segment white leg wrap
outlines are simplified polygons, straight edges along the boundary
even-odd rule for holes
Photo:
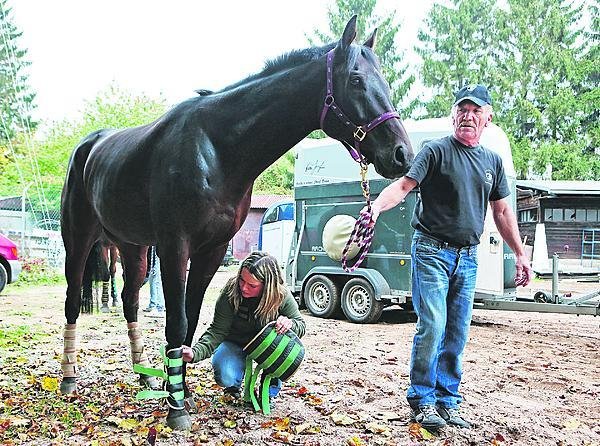
[[[61,363],[61,367],[64,378],[74,378],[78,377],[77,366],[76,330],[76,324],[65,324],[63,333],[64,339],[64,346],[63,355]]]
[[[141,329],[138,325],[138,322],[127,323],[128,327],[128,334],[130,341],[132,364],[140,364],[146,366],[150,366],[149,361],[145,352],[144,341],[142,336]]]

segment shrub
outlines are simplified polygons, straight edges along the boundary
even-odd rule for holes
[[[58,284],[64,282],[64,274],[62,270],[48,266],[47,261],[41,258],[33,258],[29,257],[21,259],[22,265],[22,271],[18,281],[14,283],[17,286],[46,285]]]

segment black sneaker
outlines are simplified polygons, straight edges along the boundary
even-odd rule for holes
[[[435,430],[446,426],[446,422],[440,415],[436,409],[436,405],[430,404],[432,405],[422,405],[417,408],[419,409],[414,409],[411,416],[412,420],[418,423],[423,427],[427,429],[433,429]]]
[[[439,414],[447,424],[463,428],[471,428],[471,424],[467,421],[461,416],[458,408],[451,408],[445,407],[441,405],[437,405],[436,408]]]

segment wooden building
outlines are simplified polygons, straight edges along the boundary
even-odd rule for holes
[[[567,259],[581,259],[583,264],[600,260],[600,181],[553,181],[517,180],[517,218],[522,239],[527,237],[527,245],[534,246],[536,227],[537,223],[544,223],[547,247],[549,257],[555,252],[563,253],[559,257]],[[569,250],[564,250],[567,245]]]

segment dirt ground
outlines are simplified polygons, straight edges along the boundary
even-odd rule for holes
[[[32,409],[32,402],[19,406],[19,399],[36,387],[38,398],[48,398],[43,379],[60,377],[64,286],[27,289],[8,287],[0,298],[0,329],[6,331],[25,325],[50,335],[30,342],[26,355],[17,348],[1,350],[7,356],[0,360],[0,444],[52,445],[56,444],[129,445],[145,444],[149,426],[155,426],[159,432],[156,445],[265,445],[288,444],[312,446],[375,445],[600,445],[600,317],[475,310],[465,357],[462,412],[476,426],[469,430],[448,427],[432,435],[409,422],[405,393],[408,383],[410,347],[415,326],[414,318],[397,310],[386,311],[378,325],[356,325],[343,320],[322,320],[303,313],[307,321],[306,347],[307,356],[300,370],[284,387],[272,414],[267,417],[224,399],[212,380],[209,361],[192,366],[187,380],[196,395],[192,432],[181,434],[164,429],[164,407],[157,401],[136,402],[133,397],[138,387],[130,365],[125,322],[120,313],[83,315],[79,318],[80,397],[67,400],[54,390],[45,406],[61,400],[80,409],[81,419],[71,427],[46,408]],[[140,316],[147,344],[155,363],[159,346],[164,342],[163,320]],[[215,295],[233,270],[217,272],[202,310],[198,336],[211,320]],[[562,292],[585,293],[600,287],[599,283],[581,283],[573,280],[560,282]],[[537,282],[529,288],[550,289],[549,281]],[[148,286],[142,289],[141,306],[148,301]]]

